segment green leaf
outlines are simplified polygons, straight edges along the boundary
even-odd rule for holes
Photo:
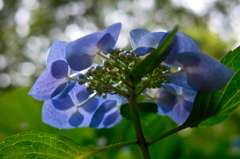
[[[173,44],[173,40],[176,32],[177,32],[178,26],[176,26],[171,33],[166,36],[163,41],[157,49],[152,52],[141,62],[137,65],[127,77],[132,83],[133,85],[137,85],[138,81],[147,74],[153,70],[161,64],[165,59],[168,55],[170,51]]]
[[[73,142],[73,141],[66,138],[62,136],[45,133],[39,132],[41,133],[35,132],[26,132],[24,133],[18,134],[7,138],[1,143],[0,144],[0,154],[4,155],[4,158],[29,158],[33,159],[36,158],[40,159],[38,158],[58,159],[56,158],[62,159],[67,158],[65,159],[76,158],[81,158],[81,156],[84,156],[94,151],[96,149],[88,147],[82,147]]]
[[[203,122],[199,125],[211,125],[216,124],[222,121],[227,118],[229,114],[239,106],[240,102],[240,92],[239,94],[240,88],[240,62],[239,64],[240,58],[240,47],[239,47],[233,51],[230,51],[221,61],[222,63],[231,69],[235,72],[235,74],[228,83],[227,85],[220,90],[216,92],[212,93],[203,93],[199,92],[196,97],[191,114],[190,115],[184,124],[187,124],[192,126],[196,126],[201,122]]]
[[[149,114],[150,113],[156,114],[158,112],[158,108],[156,104],[155,103],[145,102],[143,103],[138,103],[138,109],[143,117],[144,116],[145,116]],[[132,119],[131,113],[130,109],[129,104],[126,104],[122,105],[120,109],[122,116],[127,118],[128,119]]]

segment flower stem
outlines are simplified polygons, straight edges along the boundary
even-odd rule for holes
[[[149,152],[147,143],[145,139],[141,125],[140,119],[137,106],[136,97],[134,97],[134,92],[131,92],[131,95],[129,101],[130,108],[133,120],[134,127],[137,140],[138,145],[142,156],[143,158],[144,159],[151,159],[150,154]]]
[[[190,126],[188,125],[182,125],[180,126],[175,128],[163,134],[162,134],[158,137],[154,139],[149,141],[148,143],[147,141],[147,145],[149,146],[155,143],[155,142],[159,142],[158,141],[163,139],[175,133],[188,127]]]
[[[99,153],[103,152],[107,150],[119,147],[130,145],[137,144],[137,141],[129,141],[127,142],[119,143],[107,146],[100,148],[99,148],[84,155],[79,156],[77,159],[82,159],[93,155]]]
[[[115,63],[115,61],[107,57],[100,52],[98,52],[97,55],[98,55],[109,62],[114,63]]]

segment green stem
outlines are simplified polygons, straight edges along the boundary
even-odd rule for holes
[[[137,106],[136,99],[136,98],[132,96],[134,96],[134,92],[132,92],[130,97],[129,102],[131,112],[133,120],[134,127],[136,136],[138,143],[139,148],[142,155],[143,159],[151,159],[149,152],[147,143],[144,136],[142,129],[139,115]]]
[[[80,79],[71,77],[67,77],[67,79],[75,81],[83,82],[87,83],[85,82],[97,83],[101,83],[99,81],[95,80],[94,80]]]
[[[137,141],[127,141],[129,142],[119,143],[111,145],[96,149],[97,150],[88,153],[84,155],[82,155],[76,158],[77,159],[82,159],[93,155],[98,153],[103,152],[107,150],[119,147],[130,145],[137,144]]]
[[[98,52],[97,55],[98,55],[104,59],[112,63],[115,63],[115,61],[107,57],[100,52]]]
[[[148,147],[149,146],[160,140],[161,140],[175,133],[188,127],[190,126],[188,124],[184,125],[186,124],[182,125],[171,130],[163,134],[162,134],[158,137],[154,139],[147,142]]]
[[[182,69],[176,72],[171,73],[161,74],[157,76],[154,76],[154,78],[158,77],[159,78],[170,76],[180,74],[184,72],[186,70]]]
[[[127,94],[124,92],[108,84],[103,81],[100,81],[98,82],[106,86],[115,91],[119,94],[126,98],[127,98]]]

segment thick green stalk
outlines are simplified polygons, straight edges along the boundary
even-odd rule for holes
[[[143,159],[151,159],[148,148],[148,145],[145,139],[142,129],[139,115],[137,105],[136,98],[132,96],[135,94],[131,93],[131,98],[130,96],[129,103],[131,112],[133,120],[134,127],[137,140],[138,145],[140,149],[140,151],[142,155]]]

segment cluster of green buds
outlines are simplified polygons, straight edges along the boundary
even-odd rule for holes
[[[102,64],[103,65],[98,65],[90,67],[85,73],[79,75],[79,84],[87,83],[87,89],[92,93],[97,92],[98,95],[106,98],[108,93],[111,94],[117,94],[122,95],[118,92],[124,92],[124,94],[128,94],[127,89],[132,86],[129,81],[128,82],[126,78],[133,68],[137,66],[142,60],[138,55],[133,54],[133,52],[129,50],[124,51],[120,49],[116,49],[111,51],[111,53],[107,57],[102,55],[102,58],[105,59]],[[161,84],[166,80],[166,76],[160,76],[166,73],[170,73],[171,71],[169,65],[161,64],[151,72],[141,79],[141,80],[135,89],[143,90],[143,91],[147,88],[157,88],[161,87]]]

